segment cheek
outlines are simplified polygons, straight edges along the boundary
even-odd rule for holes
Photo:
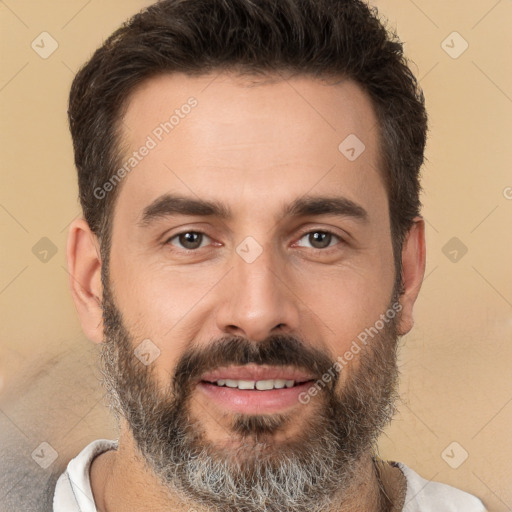
[[[151,349],[159,355],[154,361],[158,378],[163,387],[168,384],[179,358],[198,338],[198,334],[205,321],[205,298],[219,280],[216,276],[217,272],[204,270],[193,272],[189,269],[172,269],[160,263],[157,268],[150,263],[136,257],[124,257],[113,260],[111,279],[115,286],[115,300],[118,307],[123,314],[123,322],[133,338],[134,350],[147,339],[157,347]]]
[[[111,278],[117,303],[123,314],[126,325],[130,327],[132,331],[136,328],[137,334],[147,337],[152,335],[157,339],[163,339],[169,336],[175,326],[186,314],[200,297],[200,292],[197,279],[192,283],[190,279],[184,279],[183,273],[179,270],[172,270],[160,261],[156,264],[143,256],[128,252],[122,254],[117,250],[112,252]]]
[[[331,352],[337,356],[343,354],[360,333],[374,324],[386,310],[389,305],[394,279],[393,269],[374,261],[372,265],[352,266],[347,265],[339,268],[334,272],[332,268],[327,272],[306,274],[301,276],[301,283],[302,292],[297,295],[305,298],[304,302],[311,312],[308,316],[313,325],[317,325],[325,334],[327,343]],[[314,336],[310,326],[304,325],[305,331]]]

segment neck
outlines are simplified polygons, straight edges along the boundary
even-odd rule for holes
[[[193,503],[184,502],[164,488],[156,477],[147,467],[137,450],[130,432],[122,428],[117,451],[110,451],[100,455],[93,461],[90,472],[92,489],[97,508],[103,512],[134,512],[142,510],[157,512],[172,510],[176,512],[188,512],[192,509],[198,512],[212,512]],[[377,472],[371,454],[367,454],[360,460],[349,488],[340,496],[333,500],[333,505],[329,512],[354,512],[362,510],[370,512],[392,512],[401,510],[399,495],[404,483],[399,481],[391,466],[381,462]],[[401,473],[397,468],[396,472]]]

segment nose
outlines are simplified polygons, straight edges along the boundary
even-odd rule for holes
[[[298,307],[299,300],[293,293],[290,281],[287,277],[284,264],[279,264],[267,248],[256,260],[249,263],[235,253],[233,260],[235,266],[228,275],[228,279],[223,287],[221,304],[217,311],[217,328],[225,334],[238,335],[254,341],[261,341],[272,334],[284,334],[298,331],[300,314]]]

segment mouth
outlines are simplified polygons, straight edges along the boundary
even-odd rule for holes
[[[236,388],[242,390],[254,390],[265,391],[274,389],[293,388],[296,384],[294,380],[277,379],[257,380],[259,381],[251,380],[220,379],[214,382],[202,381],[204,382],[215,385],[219,387],[223,387]]]
[[[315,379],[312,375],[295,368],[252,365],[220,368],[203,375],[197,385],[197,389],[206,396],[208,402],[218,409],[235,413],[254,414],[270,414],[280,412],[300,404],[299,399],[300,394],[307,390]]]

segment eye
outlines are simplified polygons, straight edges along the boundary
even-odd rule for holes
[[[327,231],[312,231],[302,236],[297,245],[305,247],[309,247],[315,249],[325,249],[334,245],[335,245],[341,241],[340,237],[334,234]],[[301,241],[305,240],[307,245],[303,245]]]
[[[208,236],[203,233],[199,232],[191,231],[180,233],[168,239],[166,243],[184,249],[189,250],[193,250],[198,249],[207,245],[212,240]]]

